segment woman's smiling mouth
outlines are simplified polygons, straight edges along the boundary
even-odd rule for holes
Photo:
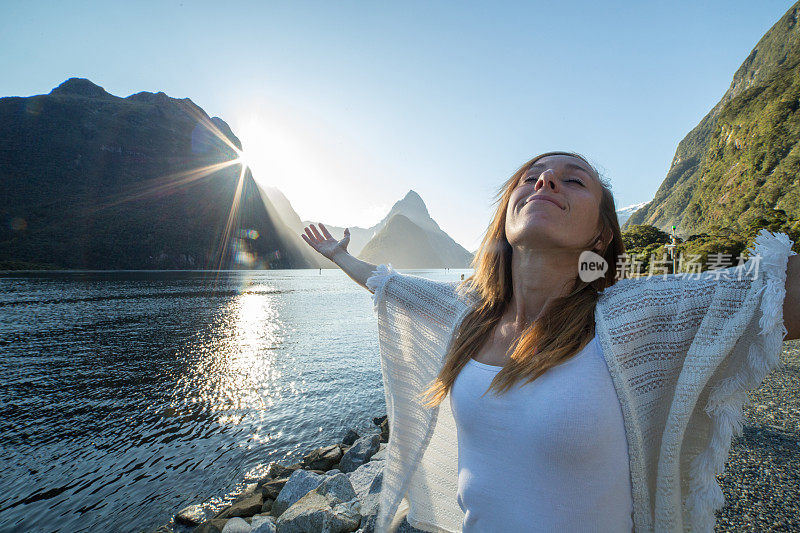
[[[555,199],[547,195],[541,194],[537,194],[529,197],[525,202],[523,206],[534,201],[542,201],[549,202],[553,204],[563,210],[562,204]]]

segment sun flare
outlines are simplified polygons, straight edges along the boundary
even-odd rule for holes
[[[253,157],[245,151],[241,151],[237,150],[237,156],[236,163],[241,164],[243,168],[250,168],[252,172],[253,161]]]

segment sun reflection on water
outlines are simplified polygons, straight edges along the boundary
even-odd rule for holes
[[[175,411],[179,411],[191,402],[207,416],[211,416],[220,426],[235,426],[241,424],[245,416],[250,417],[249,423],[261,429],[248,438],[262,443],[278,438],[279,434],[260,433],[267,409],[280,399],[282,371],[275,365],[275,352],[284,339],[284,325],[276,308],[276,296],[268,293],[275,288],[245,280],[239,294],[219,311],[210,329],[187,347],[188,352],[184,356],[193,363],[178,381],[171,405]]]

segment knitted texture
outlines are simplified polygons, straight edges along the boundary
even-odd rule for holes
[[[779,354],[786,331],[782,316],[787,261],[793,243],[787,236],[761,230],[744,266],[686,276],[681,274],[621,280],[601,293],[595,309],[595,332],[600,342],[622,410],[630,461],[634,531],[673,531],[714,532],[715,512],[725,504],[716,474],[723,472],[733,435],[740,435],[747,391],[758,387],[769,372],[779,366]],[[456,328],[478,300],[477,294],[456,282],[439,282],[395,271],[390,264],[379,265],[368,280],[377,316],[381,362],[390,430],[376,532],[394,531],[399,521],[396,515],[402,499],[407,498],[409,524],[425,531],[460,532],[463,513],[457,503],[457,433],[448,397],[435,409],[424,408],[416,397],[436,378]]]

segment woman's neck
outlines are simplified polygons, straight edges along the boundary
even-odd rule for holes
[[[512,296],[504,319],[515,324],[520,331],[537,319],[548,304],[554,299],[567,294],[577,274],[579,252],[560,250],[547,250],[547,253],[537,249],[520,249],[514,248],[511,264],[512,276]]]

